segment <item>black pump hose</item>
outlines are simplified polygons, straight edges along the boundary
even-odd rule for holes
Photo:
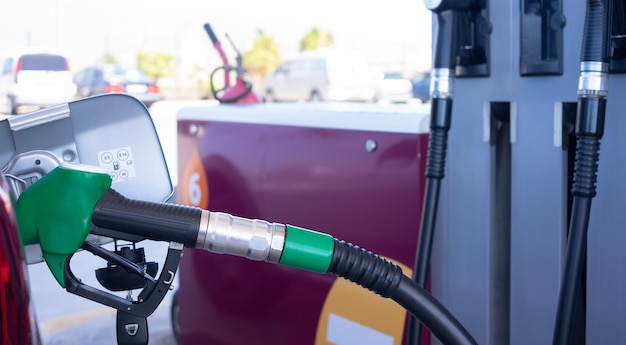
[[[404,275],[400,267],[370,252],[346,242],[335,239],[333,256],[328,271],[329,272],[349,280],[378,294],[383,297],[390,298],[403,307],[412,315],[418,318],[443,344],[473,345],[477,344],[469,333],[451,313],[423,288],[410,278]]]
[[[603,134],[606,108],[606,97],[608,90],[608,68],[610,56],[610,45],[612,0],[588,0],[585,21],[581,53],[581,70],[578,93],[578,106],[576,124],[577,148],[575,160],[574,182],[572,189],[573,199],[568,236],[566,260],[559,296],[553,339],[553,345],[571,345],[576,299],[580,289],[583,266],[586,258],[588,228],[592,198],[596,196],[596,190],[600,143]]]
[[[444,177],[448,135],[451,123],[452,101],[453,86],[457,52],[457,34],[458,14],[456,10],[445,10],[437,14],[438,28],[433,65],[431,91],[431,113],[430,132],[427,159],[425,192],[421,216],[419,234],[414,272],[414,280],[421,288],[426,286],[430,268],[430,260],[438,207],[441,181]],[[421,344],[422,326],[416,318],[412,317],[409,321],[408,336],[408,344]]]

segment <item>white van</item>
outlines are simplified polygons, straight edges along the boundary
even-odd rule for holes
[[[62,54],[33,49],[34,50],[22,50],[5,54],[0,59],[0,111],[9,114],[17,114],[19,106],[26,106],[45,107],[68,102],[74,99],[76,92],[76,86],[66,57]]]
[[[297,56],[287,60],[272,73],[265,78],[263,84],[263,92],[266,101],[375,101],[376,93],[375,75],[364,56],[354,52],[324,48],[316,50],[304,52]]]

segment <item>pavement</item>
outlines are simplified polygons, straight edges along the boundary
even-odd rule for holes
[[[45,345],[118,345],[115,328],[116,322],[116,315],[114,310],[110,309],[102,309],[99,311],[75,315],[74,324],[70,319],[57,320],[55,325],[50,323],[43,325],[43,327],[57,326],[59,330],[51,332],[42,332],[42,338]],[[156,311],[148,319],[149,345],[177,345],[171,327],[169,312],[170,302],[165,300]]]
[[[45,263],[27,265],[33,305],[43,345],[118,345],[116,337],[116,310],[68,292],[55,281]],[[170,310],[173,291],[169,291],[155,312],[148,317],[149,345],[176,345],[171,326]],[[79,251],[71,261],[72,270],[81,281],[86,284],[102,290],[95,277],[94,270],[105,265],[103,260],[85,251]],[[139,246],[145,249],[147,261],[157,261],[161,269],[167,250],[168,242],[141,241]],[[175,288],[179,285],[176,277],[173,284]],[[104,246],[110,250],[111,243]]]

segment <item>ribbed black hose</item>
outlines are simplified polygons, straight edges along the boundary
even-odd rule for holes
[[[570,235],[568,239],[567,250],[566,265],[563,278],[563,282],[573,282],[567,284],[563,283],[559,296],[558,309],[553,344],[568,345],[572,343],[572,337],[576,297],[579,290],[583,264],[586,256],[587,234],[585,230],[588,224],[592,198],[584,197],[574,197],[570,227]]]
[[[574,181],[572,190],[573,202],[570,221],[565,268],[560,290],[552,345],[570,345],[572,341],[573,328],[577,295],[580,291],[582,272],[586,257],[588,228],[592,199],[596,194],[596,190],[600,143],[604,130],[604,121],[606,109],[606,85],[597,86],[597,83],[584,83],[586,76],[582,73],[593,72],[599,75],[607,73],[610,56],[610,39],[612,24],[611,10],[613,0],[588,0],[585,18],[581,53],[581,74],[582,86],[579,90],[578,112],[576,122],[577,148],[575,160]]]
[[[577,148],[575,166],[574,181],[572,191],[574,195],[570,221],[569,235],[567,245],[566,263],[560,292],[553,341],[553,345],[569,345],[572,341],[572,337],[576,299],[581,283],[582,271],[586,256],[588,228],[592,199],[596,194],[596,189],[600,142],[599,138],[588,136],[582,136],[577,139]]]
[[[335,239],[335,246],[328,272],[347,279],[384,297],[392,299],[407,310],[412,315],[417,318],[444,344],[457,345],[477,344],[469,333],[454,317],[450,312],[424,289],[411,279],[404,275],[400,267],[364,249],[346,242]]]
[[[444,344],[477,344],[466,329],[435,299],[408,277],[404,276],[397,290],[392,299],[402,306],[418,319]]]
[[[448,134],[451,124],[452,99],[433,98],[431,106],[431,120],[426,172],[426,179],[421,216],[416,258],[413,278],[420,287],[426,287],[428,277],[430,270],[430,261],[438,207],[441,182],[445,175],[445,167],[447,151]],[[422,327],[416,318],[411,318],[409,322],[408,335],[408,344],[421,344]]]

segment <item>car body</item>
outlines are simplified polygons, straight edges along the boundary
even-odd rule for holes
[[[283,62],[275,71],[264,78],[262,87],[266,101],[372,101],[375,97],[376,90],[374,76],[368,63],[364,56],[356,52],[323,48],[316,50],[303,52],[296,56]]]
[[[5,53],[0,59],[0,105],[4,106],[3,112],[10,114],[16,114],[21,106],[45,107],[72,101],[76,92],[76,88],[67,58],[61,53],[35,49]]]
[[[0,312],[2,316],[0,324],[0,345],[9,345],[18,344],[23,345],[40,344],[40,339],[36,321],[31,304],[29,288],[27,281],[27,275],[26,264],[23,258],[20,237],[17,227],[16,220],[9,195],[8,185],[4,175],[0,172]]]
[[[77,98],[81,98],[108,93],[124,93],[132,96],[140,100],[148,107],[154,103],[162,99],[162,95],[156,81],[148,76],[138,68],[126,68],[118,65],[110,64],[99,66],[93,66],[85,68],[76,73],[75,79],[77,86]]]
[[[400,72],[382,72],[377,82],[377,100],[379,101],[397,103],[405,103],[409,101],[413,98],[412,87],[410,80],[406,79]]]
[[[413,97],[420,100],[423,104],[430,101],[430,76],[429,72],[424,74],[419,74],[413,78],[411,80]]]

